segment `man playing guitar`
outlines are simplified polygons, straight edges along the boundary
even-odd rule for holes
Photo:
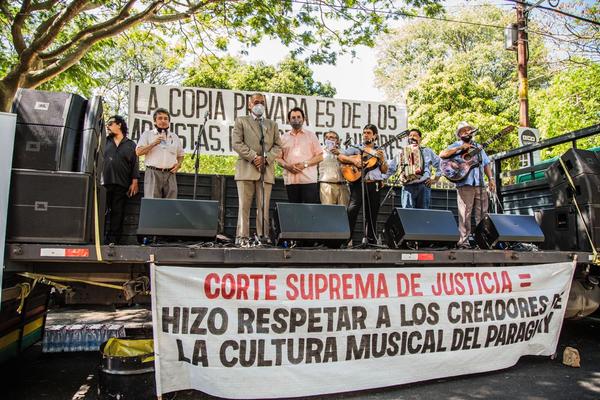
[[[366,158],[370,159],[376,156],[377,162],[373,168],[365,172],[364,176],[365,190],[365,216],[367,231],[367,236],[369,243],[376,243],[376,232],[377,216],[380,204],[380,185],[383,179],[383,174],[388,171],[388,167],[383,150],[379,149],[375,145],[378,135],[378,131],[376,126],[368,123],[363,129],[363,144],[359,149],[351,147],[338,156],[339,161],[343,163],[354,164],[357,168],[361,168],[370,161],[360,158],[361,150],[366,154]],[[348,208],[348,214],[350,229],[352,233],[363,202],[361,184],[361,180],[359,179],[350,184],[350,200]]]
[[[487,212],[488,204],[488,198],[486,190],[482,189],[484,185],[483,178],[480,173],[480,168],[472,168],[466,176],[462,180],[455,182],[457,189],[458,210],[460,239],[457,247],[466,249],[471,248],[468,239],[471,232],[471,216],[474,207],[476,223],[480,222],[483,216],[483,212]],[[440,157],[444,159],[459,156],[473,147],[478,146],[472,140],[472,136],[476,129],[466,122],[463,121],[459,123],[455,133],[459,140],[455,142],[440,153]],[[490,166],[490,160],[483,149],[478,154],[481,159],[481,163],[484,171],[488,178],[490,191],[495,191],[495,184]]]

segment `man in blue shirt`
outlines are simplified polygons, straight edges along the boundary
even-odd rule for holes
[[[477,225],[481,220],[484,212],[487,212],[488,204],[488,198],[483,179],[480,172],[481,167],[475,166],[469,172],[463,180],[456,182],[458,209],[460,238],[458,244],[458,248],[471,248],[468,239],[471,232],[471,216],[474,207],[475,209],[475,217]],[[440,153],[440,158],[450,158],[461,154],[474,147],[479,146],[472,141],[472,137],[475,130],[471,125],[463,121],[459,123],[455,133],[459,140],[454,143]],[[495,191],[495,184],[490,166],[490,161],[486,153],[482,150],[479,154],[484,171],[488,178],[490,191]]]
[[[429,209],[431,202],[431,185],[437,182],[441,175],[441,171],[439,167],[439,158],[429,147],[421,147],[422,133],[417,129],[411,129],[408,136],[409,148],[420,154],[419,160],[421,165],[412,165],[410,160],[405,159],[404,154],[404,149],[400,149],[401,153],[398,158],[394,158],[390,163],[389,170],[385,177],[390,177],[398,172],[397,179],[401,181],[403,185],[402,190],[402,204],[403,208],[410,208]],[[436,169],[434,177],[432,179],[432,165]]]
[[[377,139],[378,133],[377,127],[371,124],[367,124],[363,129],[363,145],[359,147],[366,152],[377,158],[377,162],[376,166],[364,175],[365,185],[365,210],[366,216],[362,216],[366,219],[367,235],[369,243],[376,243],[376,233],[377,217],[380,205],[380,194],[379,190],[383,179],[383,174],[387,173],[388,167],[383,150],[379,149],[374,145]],[[362,205],[363,198],[362,197],[361,180],[359,179],[350,184],[350,202],[348,208],[348,214],[350,230],[352,232]],[[360,159],[361,150],[354,148],[349,148],[337,157],[342,163],[353,164],[358,168],[362,168],[362,162]]]

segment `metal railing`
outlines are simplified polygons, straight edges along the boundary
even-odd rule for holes
[[[532,188],[540,185],[540,181],[536,181],[535,173],[546,169],[552,164],[544,163],[544,162],[534,165],[534,152],[562,144],[570,142],[573,148],[577,148],[577,141],[589,137],[600,134],[600,124],[596,124],[591,126],[556,137],[536,143],[505,152],[495,154],[490,158],[493,160],[498,199],[500,203],[504,206],[504,197],[509,188],[514,189],[523,189]],[[507,171],[503,171],[502,166],[503,161],[517,157],[521,157],[523,155],[527,155],[530,166]],[[503,185],[503,179],[517,177],[526,174],[530,174],[530,180],[526,182]],[[543,184],[547,184],[544,179]]]

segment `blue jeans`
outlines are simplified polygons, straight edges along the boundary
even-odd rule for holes
[[[401,199],[402,207],[405,208],[410,208],[429,209],[431,204],[431,188],[425,185],[425,183],[418,183],[416,184],[412,184],[406,185],[402,187]]]

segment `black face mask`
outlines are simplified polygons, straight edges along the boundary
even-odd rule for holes
[[[154,126],[158,133],[167,133],[168,129],[169,128],[159,128],[155,123]]]
[[[468,143],[471,141],[472,137],[472,135],[465,135],[467,136],[462,136],[461,139],[463,142]]]

